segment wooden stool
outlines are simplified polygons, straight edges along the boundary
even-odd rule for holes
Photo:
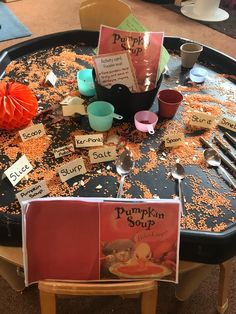
[[[18,269],[22,267],[23,267],[23,263],[22,248],[20,247],[12,247],[0,246],[0,276],[1,276],[8,282],[12,289],[16,291],[21,291],[25,288],[24,279],[23,277],[19,275]]]
[[[79,8],[79,12],[81,28],[85,30],[93,30],[95,31],[100,29],[100,25],[102,24],[114,27],[118,26],[130,13],[131,15],[131,9],[128,4],[127,4],[121,0],[86,0],[81,3]]]
[[[100,287],[101,291],[101,295],[106,295],[105,292],[109,284],[110,285],[115,285],[117,290],[111,289],[108,295],[124,295],[129,296],[142,294],[142,306],[145,310],[146,303],[145,299],[149,299],[148,295],[156,295],[156,297],[151,297],[157,301],[157,288],[152,286],[156,283],[152,281],[136,281],[138,282],[108,283],[98,283],[94,284],[90,283],[75,283],[75,291],[81,289],[81,293],[75,295],[88,295],[90,288],[97,292],[96,288]],[[180,261],[179,268],[180,278],[179,283],[176,287],[176,295],[177,299],[184,301],[197,289],[201,282],[205,279],[213,265],[204,264],[185,261]],[[24,279],[17,274],[17,267],[23,267],[22,248],[18,247],[10,247],[0,246],[0,274],[10,285],[14,290],[19,291],[23,290],[25,288]],[[217,305],[217,312],[223,314],[228,309],[228,291],[230,276],[232,269],[232,258],[218,265],[220,268]],[[68,283],[52,281],[41,281],[39,284],[40,294],[46,294],[45,298],[54,299],[54,301],[50,301],[55,303],[55,293],[53,298],[50,288],[49,289],[50,284],[59,289],[66,288]],[[139,290],[135,290],[133,285],[136,284],[139,289],[144,289],[143,291]],[[129,288],[124,288],[124,285],[132,284]],[[57,293],[60,294],[69,294],[67,293]],[[99,295],[91,293],[90,295]],[[144,284],[148,283],[146,287]],[[63,286],[60,288],[59,284]],[[118,286],[123,284],[123,286]],[[154,307],[153,302],[152,305]]]
[[[88,296],[106,296],[110,295],[133,296],[137,296],[141,295],[141,314],[156,314],[157,298],[157,283],[154,281],[145,281],[123,282],[116,282],[110,283],[106,282],[96,283],[67,282],[43,280],[39,282],[38,286],[40,293],[41,314],[56,314],[56,295],[65,295]]]

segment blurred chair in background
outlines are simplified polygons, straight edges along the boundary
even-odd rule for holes
[[[131,12],[131,8],[124,2],[120,0],[86,0],[81,3],[79,10],[79,14],[80,18],[81,28],[85,30],[91,30],[95,31],[100,29],[100,25],[103,24],[108,26],[115,27],[119,25]]]

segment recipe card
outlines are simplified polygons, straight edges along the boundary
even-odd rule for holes
[[[138,32],[148,32],[149,30],[143,25],[137,19],[134,15],[130,14],[127,18],[125,18],[122,22],[117,28],[121,30],[131,31]],[[162,45],[161,49],[161,53],[159,63],[156,81],[158,81],[162,73],[170,58],[170,56],[168,52],[164,46]]]
[[[145,91],[152,90],[156,85],[157,75],[160,58],[161,48],[163,44],[163,32],[138,32],[126,31],[115,28],[109,27],[101,24],[99,35],[98,54],[103,54],[126,51],[130,54],[131,59],[135,72],[140,91]]]
[[[95,56],[93,57],[95,66],[96,78],[99,84],[108,88],[116,84],[122,84],[128,87],[131,92],[136,92],[139,90],[132,63],[129,54],[125,51],[123,52],[111,53]]]

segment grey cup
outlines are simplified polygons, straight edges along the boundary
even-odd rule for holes
[[[195,43],[184,43],[186,44],[181,45],[180,50],[181,59],[181,63],[184,68],[192,68],[196,62],[200,54],[204,47],[199,44]]]

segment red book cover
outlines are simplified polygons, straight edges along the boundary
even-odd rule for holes
[[[101,204],[100,215],[100,228],[101,254],[101,279],[145,279],[149,278],[174,282],[178,282],[179,230],[179,202],[164,201],[160,200],[155,202],[105,202]]]
[[[152,90],[156,85],[157,75],[160,56],[161,49],[163,42],[163,32],[134,32],[126,31],[102,25],[101,24],[99,36],[98,50],[98,54],[104,54],[121,51],[126,51],[130,54],[140,91],[145,91]]]
[[[73,280],[99,280],[100,276],[99,261],[99,207],[97,202],[84,202],[77,199],[58,199],[43,199],[30,201],[23,211],[24,224],[23,247],[26,285],[44,279]]]
[[[167,281],[177,282],[178,275],[179,237],[179,202],[172,200],[146,200],[141,202],[137,200],[125,201],[121,199],[85,198],[47,198],[25,201],[22,208],[23,218],[23,249],[25,280],[26,285],[45,279],[86,281],[91,280],[134,280],[148,278]]]

